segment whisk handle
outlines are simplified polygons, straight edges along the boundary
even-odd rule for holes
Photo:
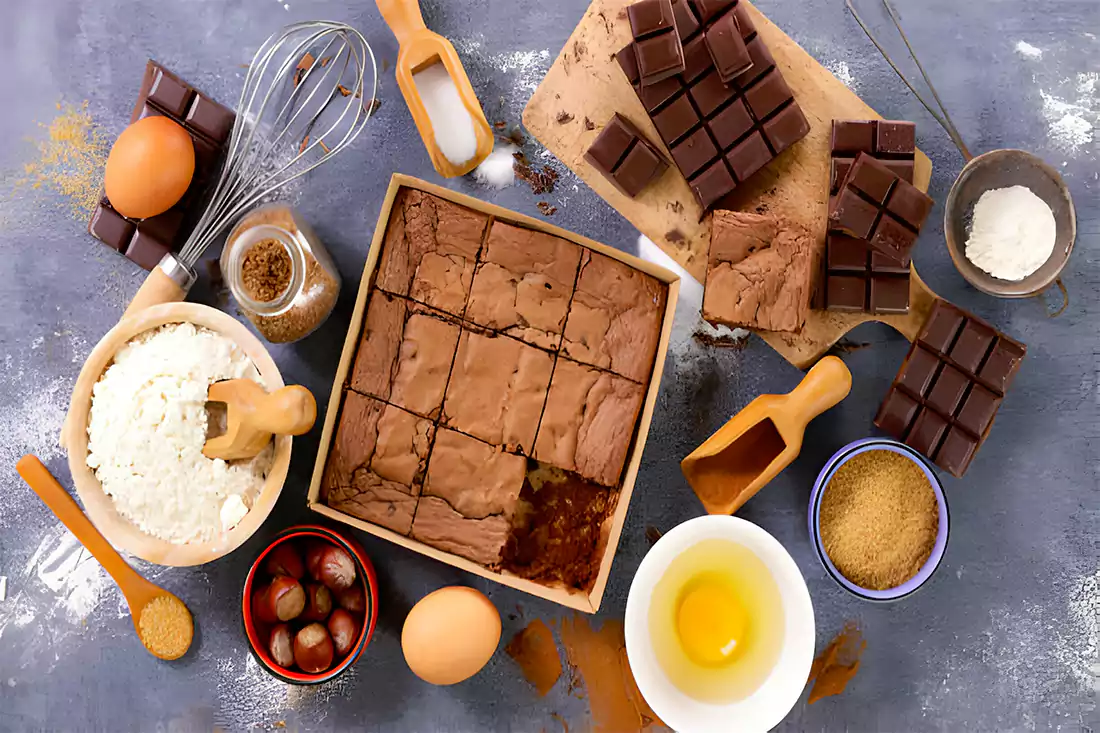
[[[158,266],[152,270],[123,314],[123,318],[133,315],[149,307],[165,303],[183,301],[196,278],[193,271],[170,253],[165,255]]]
[[[384,19],[398,40],[400,46],[416,33],[426,29],[418,0],[376,0],[377,5]]]

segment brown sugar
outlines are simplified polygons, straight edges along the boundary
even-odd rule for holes
[[[926,475],[913,460],[893,451],[872,450],[858,454],[841,465],[826,487],[820,507],[820,534],[823,547],[835,566],[847,579],[861,587],[872,590],[885,590],[897,587],[913,577],[929,558],[936,540],[938,529],[938,508],[936,496]]]
[[[242,268],[242,284],[247,295],[257,302],[271,302],[284,293],[292,278],[292,262],[284,246],[277,240],[268,238],[261,240],[249,248],[244,257]]]
[[[156,656],[168,660],[178,659],[188,650],[193,638],[193,621],[190,613],[181,601],[174,596],[166,594],[155,597],[141,609],[138,624],[141,639],[146,648]]]
[[[814,683],[807,702],[811,704],[825,697],[842,694],[847,685],[859,670],[862,654],[866,647],[866,642],[855,623],[849,621],[840,632],[813,662],[808,682]]]

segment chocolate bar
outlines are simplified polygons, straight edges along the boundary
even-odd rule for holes
[[[669,165],[656,149],[632,123],[617,112],[610,120],[585,154],[585,159],[611,182],[619,191],[632,198],[636,197],[647,185],[661,175]]]
[[[834,120],[831,139],[831,173],[830,196],[834,198],[838,194],[842,183],[855,159],[861,152],[871,155],[908,183],[912,183],[915,163],[915,123],[904,121],[873,120],[865,121],[852,121]]]
[[[810,126],[748,15],[747,4],[731,0],[695,0],[694,8],[685,0],[676,0],[672,6],[683,45],[685,71],[653,85],[643,85],[632,43],[615,55],[621,66],[704,210],[712,208],[739,185],[808,133]],[[729,84],[724,83],[707,47],[706,32],[732,14],[753,65]]]
[[[634,40],[633,47],[640,76],[640,85],[648,86],[683,72],[685,66],[684,53],[677,28],[671,0],[642,0],[626,8]]]
[[[875,419],[878,427],[918,451],[955,476],[962,477],[977,451],[987,438],[997,412],[1026,352],[1026,347],[1002,333],[986,322],[942,300],[937,300],[901,367]]]
[[[932,198],[899,177],[879,161],[864,153],[860,153],[845,178],[829,217],[830,229],[838,230],[865,241],[878,251],[897,260],[907,258],[933,205]]]
[[[730,85],[736,77],[750,70],[753,63],[745,42],[738,27],[735,14],[727,12],[706,31],[704,37],[708,51],[722,81]]]
[[[909,260],[897,261],[869,248],[865,242],[838,232],[829,232],[826,237],[823,280],[821,286],[825,307],[830,310],[882,314],[905,314],[909,308]]]
[[[126,217],[111,207],[109,200],[104,196],[92,215],[89,226],[91,234],[147,270],[153,269],[165,254],[181,244],[200,215],[204,191],[216,178],[235,117],[232,111],[214,101],[151,59],[147,65],[130,123],[154,115],[165,116],[180,124],[192,138],[195,152],[195,171],[189,188],[179,202],[166,212],[153,217],[139,220]]]

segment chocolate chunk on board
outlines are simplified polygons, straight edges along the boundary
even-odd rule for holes
[[[865,153],[884,163],[892,171],[907,182],[912,183],[915,164],[915,123],[906,121],[878,120],[833,120],[831,143],[830,196],[834,198],[838,193],[841,185],[856,157],[861,153]]]
[[[703,209],[721,208],[723,199],[742,183],[807,134],[810,126],[748,15],[747,5],[734,0],[725,2],[676,0],[672,7],[683,44],[685,71],[655,84],[643,85],[633,42],[615,55]],[[752,67],[725,84],[707,46],[706,33],[731,13],[749,54]]]
[[[897,261],[908,258],[934,202],[929,196],[898,176],[879,161],[864,153],[860,153],[845,178],[829,216],[829,229],[840,231],[867,242],[872,248]]]
[[[632,123],[620,114],[616,113],[585,154],[585,159],[620,191],[633,199],[668,168],[668,163],[657,150]]]
[[[632,46],[640,76],[640,85],[647,86],[660,82],[684,71],[684,55],[671,0],[642,0],[626,8],[633,39]]]
[[[1005,335],[986,322],[942,300],[937,300],[905,359],[875,419],[875,424],[884,431],[914,448],[957,477],[962,477],[977,451],[987,438],[998,410],[1026,352],[1026,346]]]
[[[819,293],[824,307],[830,310],[882,314],[906,314],[909,308],[910,274],[910,260],[897,261],[870,248],[866,242],[836,231],[829,231],[826,237],[826,245],[822,265],[822,281],[819,285]]]
[[[131,123],[149,116],[165,116],[180,124],[192,138],[195,151],[195,171],[190,186],[178,203],[167,211],[154,217],[139,220],[127,218],[112,208],[105,195],[92,215],[88,228],[91,234],[147,270],[153,269],[165,254],[182,244],[201,215],[207,189],[216,180],[235,118],[234,113],[190,85],[156,62],[151,60],[147,64],[130,120]]]

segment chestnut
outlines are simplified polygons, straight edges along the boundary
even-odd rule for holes
[[[345,590],[352,586],[356,578],[355,564],[350,555],[341,548],[332,544],[312,544],[307,550],[306,557],[306,565],[309,572],[312,577],[334,591]]]
[[[301,555],[291,542],[283,542],[269,553],[264,566],[267,573],[273,576],[284,575],[299,580],[305,576],[306,571],[304,562]]]
[[[355,584],[351,587],[336,593],[336,599],[338,607],[348,610],[354,614],[363,615],[365,612],[365,596],[363,588],[361,584]]]
[[[277,623],[278,619],[272,611],[270,606],[266,601],[266,587],[256,586],[253,591],[251,601],[251,606],[252,612],[256,619],[262,623],[271,624]]]
[[[291,629],[286,623],[275,625],[271,633],[269,648],[271,656],[275,663],[285,668],[291,667],[295,661],[293,649],[293,639]]]
[[[336,655],[340,657],[347,655],[355,644],[357,633],[357,625],[352,615],[346,610],[342,608],[333,611],[327,622],[327,628],[330,633]]]
[[[327,670],[332,664],[334,652],[333,641],[328,631],[324,625],[314,622],[301,629],[295,637],[293,647],[293,658],[300,669],[309,674],[316,674]]]
[[[305,587],[307,601],[305,609],[299,618],[305,621],[323,621],[327,619],[333,607],[333,600],[331,591],[325,585],[314,583],[307,583]]]
[[[298,581],[288,576],[276,576],[269,585],[263,601],[268,606],[267,611],[279,621],[289,621],[299,616],[306,607],[306,592]]]

